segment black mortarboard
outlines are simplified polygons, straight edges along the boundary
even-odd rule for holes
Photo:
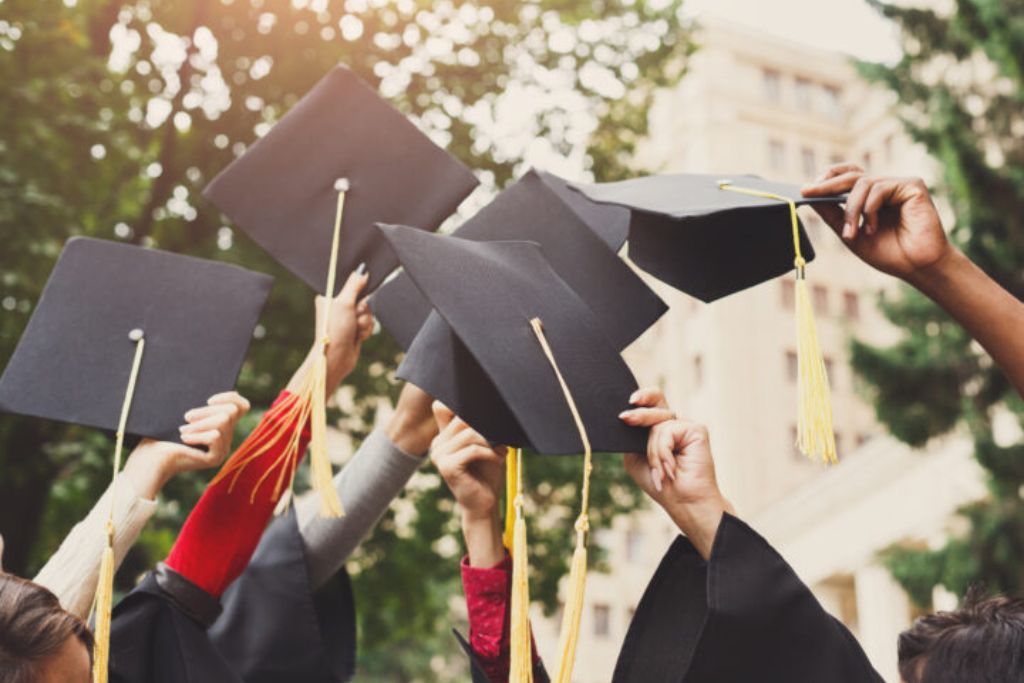
[[[233,389],[273,278],[231,265],[103,240],[76,238],[66,244],[32,316],[0,380],[0,410],[116,431],[137,346],[129,333],[141,329],[146,344],[125,430],[131,434],[177,441],[186,410],[205,404],[210,395]]]
[[[630,210],[625,207],[594,201],[573,189],[568,181],[546,171],[535,171],[545,184],[561,198],[591,230],[595,232],[616,254],[626,241],[628,236],[630,220]]]
[[[337,261],[338,287],[361,262],[367,265],[371,278],[366,289],[370,291],[398,266],[393,254],[382,243],[373,225],[377,221],[399,223],[434,231],[478,184],[470,170],[434,143],[347,68],[340,65],[331,71],[261,139],[215,178],[204,194],[243,230],[284,265],[320,293],[325,293],[340,189],[345,193]]]
[[[607,338],[617,350],[623,349],[650,327],[667,309],[666,305],[604,241],[599,232],[609,226],[624,233],[624,209],[594,203],[568,187],[556,176],[530,171],[459,228],[453,236],[476,241],[524,240],[538,243],[551,266],[587,305]],[[375,314],[403,348],[408,349],[430,312],[431,305],[406,274],[402,273],[383,286],[371,299]]]
[[[739,187],[789,198],[798,205],[813,203],[836,203],[838,198],[803,198],[798,186],[769,181],[752,175],[671,174],[649,176],[602,184],[571,184],[591,200],[626,207],[632,210],[629,234],[629,256],[637,266],[670,285],[706,302],[729,295],[791,271],[794,266],[794,246],[788,205],[780,200],[736,191]],[[804,260],[811,261],[814,257],[813,249],[801,225],[799,237]]]
[[[636,386],[634,377],[584,301],[559,277],[537,244],[528,242],[476,242],[455,237],[434,235],[400,226],[380,226],[408,274],[439,315],[421,330],[397,374],[440,400],[489,439],[514,446],[529,446],[544,454],[582,453],[583,445],[561,387],[530,323],[539,318],[555,359],[574,398],[594,450],[616,452],[645,450],[647,431],[625,426],[618,417]],[[504,406],[477,402],[490,391],[501,398]],[[512,441],[520,432],[525,441]]]

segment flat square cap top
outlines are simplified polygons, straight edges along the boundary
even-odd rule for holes
[[[348,185],[339,242],[336,295],[348,273],[365,261],[370,273],[369,289],[374,289],[398,264],[374,227],[374,222],[394,222],[434,231],[478,184],[471,170],[434,143],[345,66],[334,68],[262,138],[219,174],[205,190],[205,195],[225,214],[276,259],[321,294],[325,290],[339,189]]]
[[[629,237],[629,255],[636,265],[657,278],[705,302],[709,302],[761,283],[793,270],[795,257],[792,226],[788,204],[781,200],[756,196],[734,190],[743,189],[769,193],[793,199],[797,205],[841,202],[842,197],[803,199],[797,186],[769,181],[750,175],[719,175],[677,174],[642,177],[614,183],[586,185],[577,183],[571,185],[592,200],[630,208],[632,212]],[[814,250],[801,223],[798,229],[802,254],[807,263],[814,259]]]
[[[560,386],[529,321],[539,317],[552,351],[579,409],[595,451],[642,451],[646,445],[646,431],[623,425],[617,415],[628,407],[628,398],[636,388],[635,379],[583,300],[562,280],[548,262],[538,244],[527,242],[478,242],[426,233],[399,226],[380,226],[409,275],[439,314],[420,330],[398,375],[445,403],[489,439],[515,446],[528,446],[548,455],[582,453],[582,444]],[[496,391],[512,415],[494,413],[496,402],[477,402],[481,395]],[[442,318],[457,339],[443,338]],[[525,442],[511,441],[521,435]]]
[[[566,195],[575,195],[577,203],[599,208],[594,215],[600,215],[600,204],[594,204],[566,186],[559,192],[553,189],[551,183],[560,184],[560,179],[530,170],[514,184],[502,192],[454,233],[455,237],[476,241],[526,240],[540,244],[545,257],[558,275],[588,306],[604,334],[617,350],[624,349],[663,315],[668,307],[643,281],[585,222],[566,199]],[[408,349],[431,310],[430,303],[411,282],[408,273],[401,273],[378,290],[370,300],[375,314],[403,348]]]
[[[68,241],[0,381],[0,410],[115,431],[118,423],[136,347],[132,332],[139,329],[146,340],[127,429],[130,434],[177,441],[186,410],[206,403],[211,395],[233,389],[273,278],[226,264],[101,240],[78,238]]]

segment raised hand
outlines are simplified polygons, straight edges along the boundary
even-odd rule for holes
[[[857,256],[880,271],[911,281],[918,275],[934,267],[954,251],[948,241],[939,216],[924,181],[917,178],[893,178],[869,176],[858,165],[846,163],[832,166],[821,179],[801,189],[805,198],[850,193],[843,209],[830,204],[815,205],[815,209]]]
[[[373,332],[374,320],[366,300],[359,298],[369,279],[368,273],[357,270],[351,273],[337,296],[329,302],[330,310],[329,325],[327,331],[329,343],[327,351],[328,371],[328,394],[332,393],[346,376],[356,367],[361,349],[361,345]],[[323,317],[328,301],[325,297],[317,296],[315,300],[316,316],[315,335],[321,335],[323,326]]]
[[[709,557],[722,514],[733,509],[719,489],[707,429],[702,425],[676,419],[660,422],[651,429],[648,451],[652,455],[647,457],[637,454],[626,454],[625,465],[628,473],[648,495],[663,507],[680,529],[691,541],[704,558]],[[654,470],[649,464],[649,457],[662,463],[667,459],[674,463],[673,475],[665,485],[656,485]]]
[[[236,392],[225,392],[212,396],[205,406],[195,408],[187,412],[184,417],[186,423],[180,427],[182,443],[161,442],[146,438],[135,448],[125,464],[124,472],[132,480],[138,494],[144,498],[153,499],[168,480],[183,472],[219,467],[230,452],[235,427],[239,419],[250,410],[250,402]]]
[[[433,410],[440,430],[431,447],[431,459],[462,509],[462,526],[467,545],[470,565],[484,567],[493,566],[502,561],[504,557],[498,513],[500,497],[504,481],[506,449],[502,447],[495,449],[483,437],[439,402],[435,402]]]
[[[662,392],[655,388],[640,388],[630,396],[630,404],[637,407],[622,412],[619,416],[622,421],[631,426],[644,427],[652,427],[663,422],[675,419],[676,415],[670,410]],[[675,479],[675,462],[671,454],[657,453],[651,449],[652,443],[649,439],[646,459],[655,489],[660,492],[664,481]]]

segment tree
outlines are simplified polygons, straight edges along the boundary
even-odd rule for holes
[[[692,48],[677,0],[444,0],[0,0],[0,131],[0,228],[4,237],[0,299],[0,360],[9,358],[60,248],[70,235],[85,234],[234,262],[278,277],[238,386],[258,406],[267,406],[311,341],[310,291],[229,226],[199,195],[204,185],[271,125],[334,64],[344,62],[477,173],[485,186],[475,205],[519,174],[538,151],[561,155],[605,180],[625,176],[634,145],[646,132],[646,111],[655,89],[677,80]],[[382,680],[437,678],[431,659],[451,650],[445,627],[452,595],[457,588],[458,537],[439,477],[423,473],[352,561],[357,593],[368,608],[360,611],[363,671]],[[0,421],[0,530],[6,539],[5,567],[26,574],[37,567],[101,492],[109,477],[110,439],[89,430],[3,415]],[[536,507],[553,511],[547,524],[534,529],[537,595],[553,608],[558,578],[566,567],[580,466],[575,460],[530,461]],[[347,383],[351,405],[336,419],[359,440],[366,434],[381,396],[394,398],[397,349],[384,334],[365,345],[363,362]],[[206,479],[196,476],[173,482],[164,494],[168,500],[118,577],[121,590],[165,552]],[[617,466],[600,466],[593,504],[597,522],[637,503]]]
[[[904,55],[896,65],[863,64],[863,73],[895,93],[906,129],[937,159],[943,171],[941,189],[957,218],[950,237],[973,260],[1018,298],[1024,297],[1024,130],[1024,5],[1021,0],[958,0],[950,13],[892,5],[875,0],[871,3],[901,29]],[[988,476],[988,497],[959,511],[971,530],[935,550],[898,546],[885,552],[885,563],[919,606],[929,607],[934,586],[939,585],[962,595],[970,584],[983,581],[991,591],[1021,594],[1024,588],[1020,559],[1024,554],[1024,445],[997,442],[992,425],[998,411],[1008,410],[1020,424],[1024,419],[1024,406],[1000,371],[963,330],[921,295],[905,287],[897,298],[883,302],[883,312],[904,331],[903,340],[889,348],[876,348],[854,341],[853,364],[872,389],[879,419],[899,438],[916,447],[963,424],[974,439],[975,456]]]

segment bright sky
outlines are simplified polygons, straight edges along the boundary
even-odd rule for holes
[[[825,49],[841,51],[862,59],[877,61],[889,61],[898,58],[899,51],[894,28],[882,18],[863,0],[688,0],[684,3],[687,13],[699,19],[703,17],[723,18],[739,24],[749,26],[788,40]]]

